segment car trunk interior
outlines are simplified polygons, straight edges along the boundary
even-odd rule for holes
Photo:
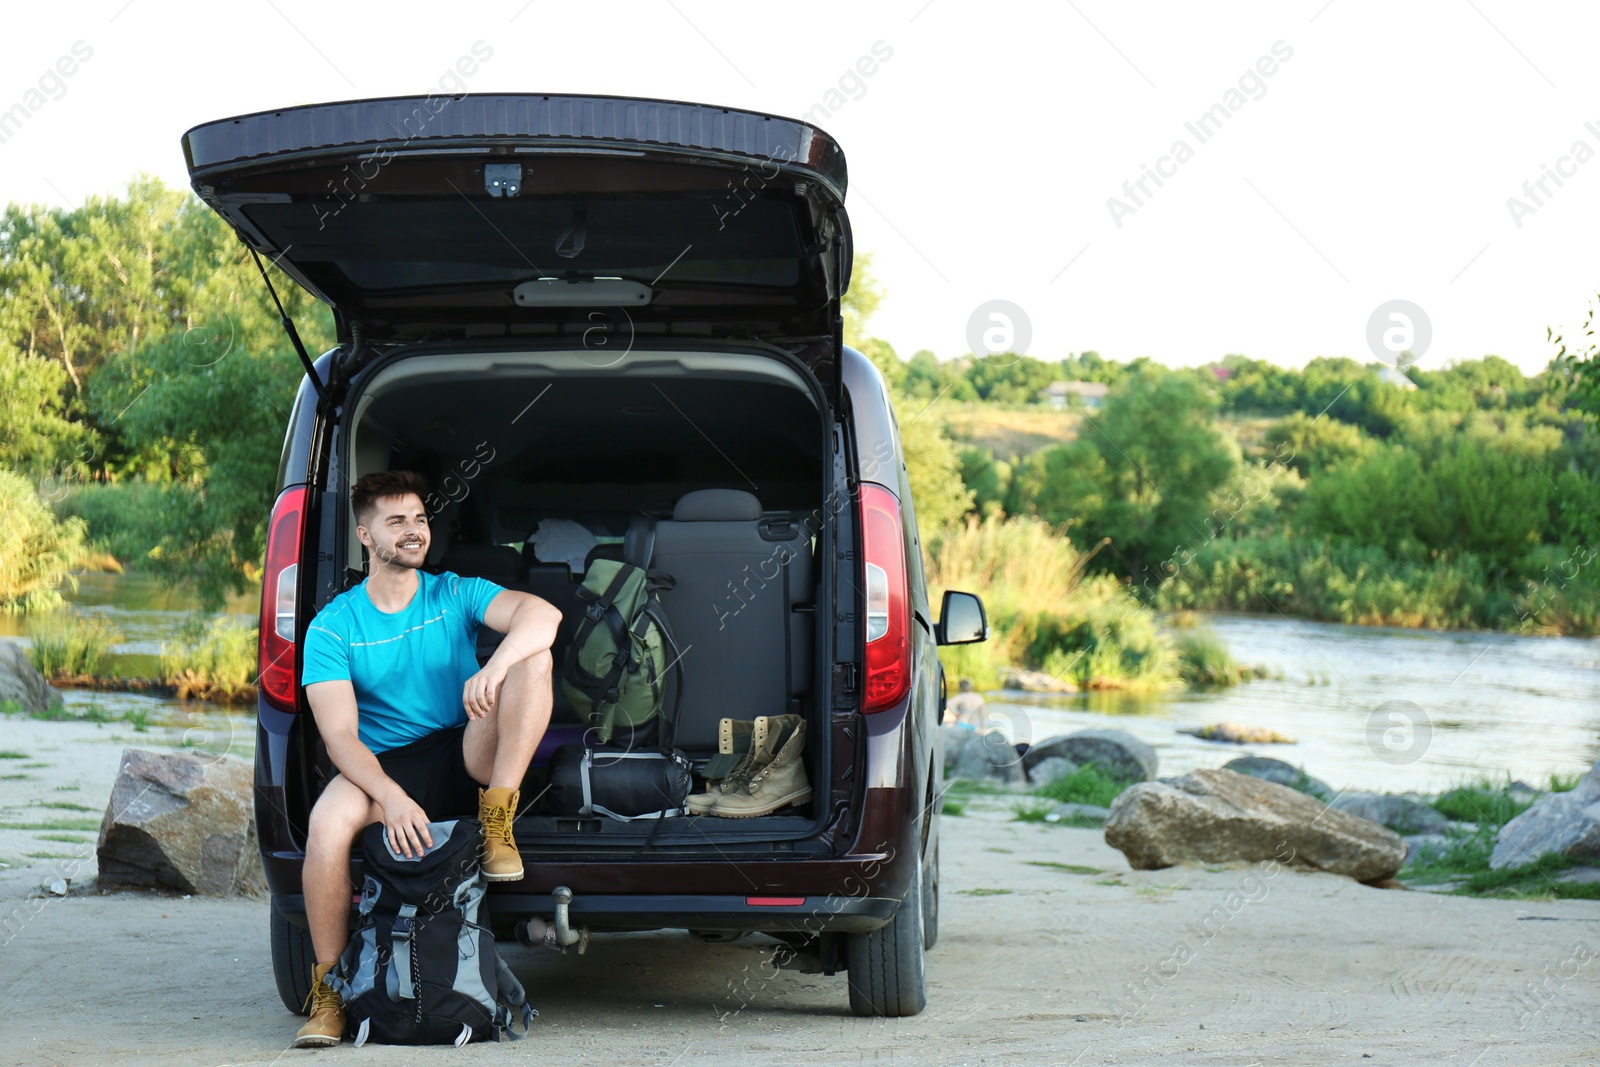
[[[782,353],[762,348],[629,351],[446,351],[430,346],[381,362],[363,376],[347,406],[339,465],[353,478],[378,469],[415,469],[432,485],[429,569],[479,577],[550,600],[564,615],[554,644],[556,711],[525,785],[517,836],[524,850],[564,855],[648,843],[676,855],[695,848],[786,850],[817,831],[829,779],[826,656],[817,621],[828,618],[824,502],[831,497],[832,433],[815,379]],[[718,721],[798,713],[808,721],[804,760],[817,801],[757,818],[684,817],[630,822],[550,813],[539,795],[554,745],[581,744],[586,727],[561,691],[561,669],[583,611],[577,593],[590,562],[621,558],[626,530],[642,516],[654,520],[654,570],[673,577],[661,600],[679,652],[666,707],[674,716],[675,743],[697,769],[716,751]],[[358,581],[364,559],[352,522],[345,516],[333,572]],[[501,636],[485,627],[479,637],[480,661],[490,654]]]

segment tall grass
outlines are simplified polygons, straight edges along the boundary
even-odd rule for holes
[[[30,625],[28,632],[31,644],[30,657],[37,669],[48,679],[63,677],[99,677],[103,675],[112,646],[120,642],[122,638],[113,625],[103,618],[75,616],[68,618],[57,617]]]
[[[1224,641],[1208,628],[1192,625],[1176,629],[1172,639],[1178,656],[1179,674],[1188,685],[1200,688],[1214,688],[1234,685],[1267,674],[1261,668],[1238,663],[1233,657]]]
[[[970,678],[979,689],[998,687],[1008,666],[1038,669],[1083,688],[1160,688],[1178,683],[1177,656],[1150,609],[1141,604],[1113,577],[1084,573],[1091,557],[1040,519],[1029,517],[1002,518],[992,515],[981,522],[974,518],[941,533],[926,562],[930,594],[936,602],[946,588],[973,592],[983,598],[992,633],[987,643],[941,648],[947,673],[953,678]]]
[[[179,699],[200,699],[222,702],[236,702],[249,699],[256,694],[257,654],[257,626],[223,617],[214,619],[207,625],[197,620],[186,622],[180,629],[178,639],[161,647],[160,666],[163,679],[174,686]]]

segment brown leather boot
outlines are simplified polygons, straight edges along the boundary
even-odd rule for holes
[[[525,874],[520,854],[513,838],[513,822],[520,799],[520,792],[507,788],[480,789],[479,819],[483,827],[485,843],[481,868],[484,879],[491,882],[521,880]]]
[[[345,1016],[340,994],[322,980],[333,967],[333,963],[317,963],[312,970],[313,985],[309,996],[310,1018],[297,1032],[292,1047],[298,1048],[335,1046],[341,1043],[345,1027]]]

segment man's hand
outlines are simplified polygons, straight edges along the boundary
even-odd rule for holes
[[[481,718],[493,711],[497,705],[507,669],[491,662],[466,681],[463,691],[463,705],[470,718]]]
[[[386,836],[392,850],[408,859],[416,858],[433,846],[426,813],[412,798],[397,787],[389,800],[381,804],[384,818]]]

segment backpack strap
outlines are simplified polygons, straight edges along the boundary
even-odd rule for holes
[[[397,977],[399,998],[411,1001],[416,998],[412,972],[412,940],[417,906],[405,903],[400,908],[391,928],[392,936],[392,963]]]
[[[672,700],[670,710],[664,696],[662,702],[662,727],[660,737],[660,746],[662,751],[669,754],[673,751],[677,719],[680,711],[684,686],[682,660],[684,651],[680,649],[657,599],[653,596],[648,599],[641,615],[654,623],[660,633],[668,667],[673,672],[675,683],[671,690]],[[649,664],[652,675],[652,685],[654,688],[653,664]]]
[[[574,655],[568,660],[565,673],[568,681],[592,699],[591,725],[601,718],[603,705],[617,703],[620,698],[618,686],[623,675],[632,665],[632,650],[625,621],[615,606],[615,600],[630,575],[630,567],[624,566],[619,568],[604,592],[597,596],[590,590],[580,585],[575,592],[580,601],[585,604],[584,615],[573,637],[571,649],[582,649],[594,629],[603,622],[610,631],[617,651],[610,670],[604,677],[592,675],[580,666],[578,656]]]

